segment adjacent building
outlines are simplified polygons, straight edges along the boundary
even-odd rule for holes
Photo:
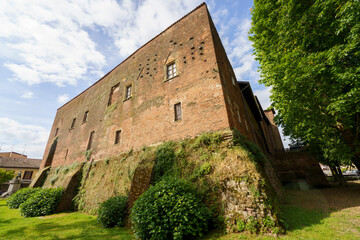
[[[41,159],[35,159],[29,158],[25,155],[14,152],[0,152],[0,168],[4,169],[8,171],[14,171],[15,175],[20,177],[21,183],[21,187],[28,187],[34,177],[39,170],[41,162]],[[7,183],[1,184],[0,188],[0,192],[7,192],[9,185],[8,181]]]

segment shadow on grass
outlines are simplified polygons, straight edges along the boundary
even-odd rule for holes
[[[330,213],[316,210],[311,210],[305,209],[298,207],[292,206],[288,206],[286,207],[282,207],[282,209],[283,219],[287,228],[287,230],[299,230],[313,225],[320,224],[323,219],[329,217]]]
[[[333,186],[326,188],[315,189],[304,191],[296,190],[287,191],[288,198],[286,203],[281,206],[283,219],[289,230],[298,230],[318,224],[322,224],[324,218],[328,218],[332,212],[342,211],[341,210],[360,206],[360,181],[353,182],[348,182],[347,185],[341,186]]]

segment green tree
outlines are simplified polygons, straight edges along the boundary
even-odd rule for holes
[[[14,177],[14,171],[8,171],[4,169],[0,168],[0,184],[1,184],[10,180]]]
[[[256,58],[259,62],[262,78],[260,82],[272,87],[272,96],[273,106],[278,110],[277,123],[283,127],[285,134],[310,144],[314,144],[322,154],[324,159],[331,162],[351,160],[360,169],[359,125],[360,117],[360,0],[254,0],[254,8],[252,12],[252,25],[250,38],[253,42]]]

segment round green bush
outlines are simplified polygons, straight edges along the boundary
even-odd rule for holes
[[[196,192],[194,187],[189,183],[184,180],[174,179],[164,179],[150,188],[136,200],[132,209],[131,218],[133,225],[133,229],[137,237],[143,240],[150,239],[155,239],[159,240],[166,239],[186,239],[197,236],[201,236],[208,230],[208,222],[211,216],[210,212],[200,200],[201,199]]]
[[[97,220],[102,224],[102,226],[106,227],[123,226],[125,222],[124,219],[125,219],[126,211],[127,197],[125,196],[116,196],[111,198],[110,198],[102,203],[99,208],[98,211],[98,216]]]
[[[22,216],[29,217],[49,215],[54,213],[56,208],[60,201],[63,194],[63,189],[61,188],[51,189],[52,188],[49,188],[45,189],[41,189],[35,193],[28,199],[23,203],[20,206],[20,212]]]
[[[16,209],[19,208],[20,204],[22,204],[23,203],[35,193],[41,189],[42,188],[22,188],[13,194],[8,198],[6,202],[8,207],[12,209]]]

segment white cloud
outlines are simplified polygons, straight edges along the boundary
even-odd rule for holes
[[[264,88],[256,90],[254,90],[254,95],[256,95],[261,104],[261,105],[264,110],[271,106],[270,98],[271,92],[271,87],[264,87]]]
[[[32,99],[34,95],[35,94],[31,91],[27,91],[21,95],[21,98],[28,99]]]
[[[59,104],[63,104],[67,102],[70,98],[68,94],[61,94],[63,95],[59,95],[57,101]]]
[[[115,45],[118,47],[121,56],[126,57],[148,41],[195,7],[195,6],[202,1],[184,0],[179,1],[159,0],[146,0],[141,2],[137,7],[135,4],[127,4],[125,9],[127,18],[117,24],[117,29],[111,33],[115,41]]]
[[[230,47],[229,55],[234,65],[234,70],[238,80],[245,81],[249,81],[253,83],[257,83],[260,78],[260,75],[257,70],[258,68],[258,64],[253,53],[253,49],[252,44],[248,38],[248,33],[250,29],[251,25],[251,19],[244,19],[239,23],[234,36],[234,41],[231,42],[229,47]]]
[[[31,158],[42,158],[45,148],[47,140],[49,135],[49,131],[44,128],[40,126],[24,124],[8,118],[0,118],[0,144],[2,152],[7,151],[13,151],[23,153],[23,152]]]
[[[119,2],[115,0],[44,1],[40,0],[27,1],[17,0],[5,0],[0,2],[0,44],[9,50],[0,54],[9,56],[15,54],[19,57],[17,59],[12,57],[3,65],[13,72],[13,79],[21,81],[31,85],[46,82],[50,82],[59,86],[70,85],[76,85],[77,81],[89,77],[97,78],[99,74],[93,75],[94,72],[103,74],[101,70],[106,65],[105,55],[98,50],[95,42],[88,33],[111,38],[114,44],[110,48],[117,48],[121,57],[126,57],[165,28],[196,6],[201,1],[186,0],[174,1],[164,0],[146,0],[137,2],[126,0]],[[102,44],[101,40],[97,41]]]

